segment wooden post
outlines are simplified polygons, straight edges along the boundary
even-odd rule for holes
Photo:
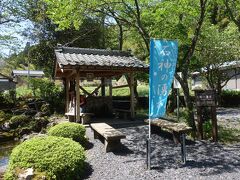
[[[101,95],[104,96],[105,96],[105,78],[103,76],[101,79]]]
[[[79,74],[79,70],[76,75],[75,81],[76,80],[75,86],[76,96],[76,115],[75,113],[76,117],[76,122],[80,122],[80,97],[79,82],[80,79]]]
[[[134,77],[133,73],[130,73],[130,85],[129,83],[130,91],[130,104],[131,118],[134,119],[135,117],[135,107],[134,98],[135,100],[134,93]]]
[[[212,126],[212,133],[213,141],[216,142],[218,141],[218,129],[217,125],[216,110],[216,106],[212,106],[211,108],[211,112]]]
[[[67,77],[65,82],[66,96],[66,104],[65,109],[66,107],[65,112],[66,114],[69,110],[69,88],[70,90],[69,84],[69,80]]]
[[[109,81],[109,97],[113,98],[112,97],[112,78],[110,78]]]
[[[202,112],[201,108],[203,108],[198,106],[197,109],[197,114],[198,128],[198,138],[201,140],[203,140],[203,127],[202,116]]]

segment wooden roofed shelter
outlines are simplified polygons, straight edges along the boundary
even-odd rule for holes
[[[55,49],[56,60],[55,63],[55,79],[60,79],[64,80],[65,84],[66,96],[66,107],[65,112],[67,113],[69,111],[70,97],[71,90],[74,90],[75,98],[75,115],[76,121],[80,121],[80,89],[85,92],[90,96],[94,94],[97,90],[101,88],[101,95],[105,97],[105,84],[108,80],[109,88],[109,97],[112,98],[112,83],[112,78],[126,74],[128,74],[130,78],[130,82],[128,85],[130,89],[130,108],[131,118],[135,118],[134,87],[134,72],[148,72],[148,65],[147,65],[135,57],[130,54],[130,52],[126,52],[113,50],[93,49],[78,48],[68,47],[59,47]],[[88,78],[101,79],[101,85],[97,88],[92,93],[88,93],[80,84],[80,79],[90,79]]]

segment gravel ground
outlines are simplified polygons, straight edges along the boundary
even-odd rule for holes
[[[197,142],[187,141],[187,164],[182,166],[180,159],[180,146],[173,143],[171,134],[163,133],[160,135],[152,135],[152,170],[146,170],[145,160],[146,162],[146,140],[148,132],[148,127],[143,125],[140,126],[128,127],[113,126],[126,134],[127,138],[122,140],[122,147],[116,152],[104,153],[104,145],[98,140],[93,140],[93,132],[91,132],[90,128],[87,128],[87,135],[91,144],[87,152],[87,162],[88,164],[85,179],[102,180],[127,180],[144,179],[148,180],[155,179],[222,179],[226,180],[240,179],[240,144],[229,145],[229,146],[218,143],[212,143],[208,141],[195,141]],[[235,115],[232,110],[231,113],[235,116],[240,116],[239,109]],[[224,114],[222,109],[221,113]],[[238,117],[238,123],[240,124]]]
[[[228,127],[229,128],[239,128],[240,130],[240,108],[218,108],[217,111],[217,118],[220,125],[224,125]]]

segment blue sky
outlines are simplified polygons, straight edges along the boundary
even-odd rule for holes
[[[1,35],[7,36],[11,36],[12,38],[12,39],[7,41],[1,42],[0,47],[0,54],[2,54],[5,56],[7,56],[16,52],[17,53],[23,50],[27,42],[31,40],[30,39],[24,36],[23,33],[29,33],[33,27],[32,23],[29,21],[23,21],[20,23],[16,24],[9,24],[1,25],[0,30]]]

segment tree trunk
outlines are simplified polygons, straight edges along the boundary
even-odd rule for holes
[[[188,125],[192,127],[195,132],[196,130],[196,126],[195,122],[194,117],[193,102],[192,102],[190,94],[189,89],[187,78],[187,76],[183,76],[183,78],[181,82],[179,81],[180,82],[183,89],[185,103],[188,110],[188,115],[187,119]]]

